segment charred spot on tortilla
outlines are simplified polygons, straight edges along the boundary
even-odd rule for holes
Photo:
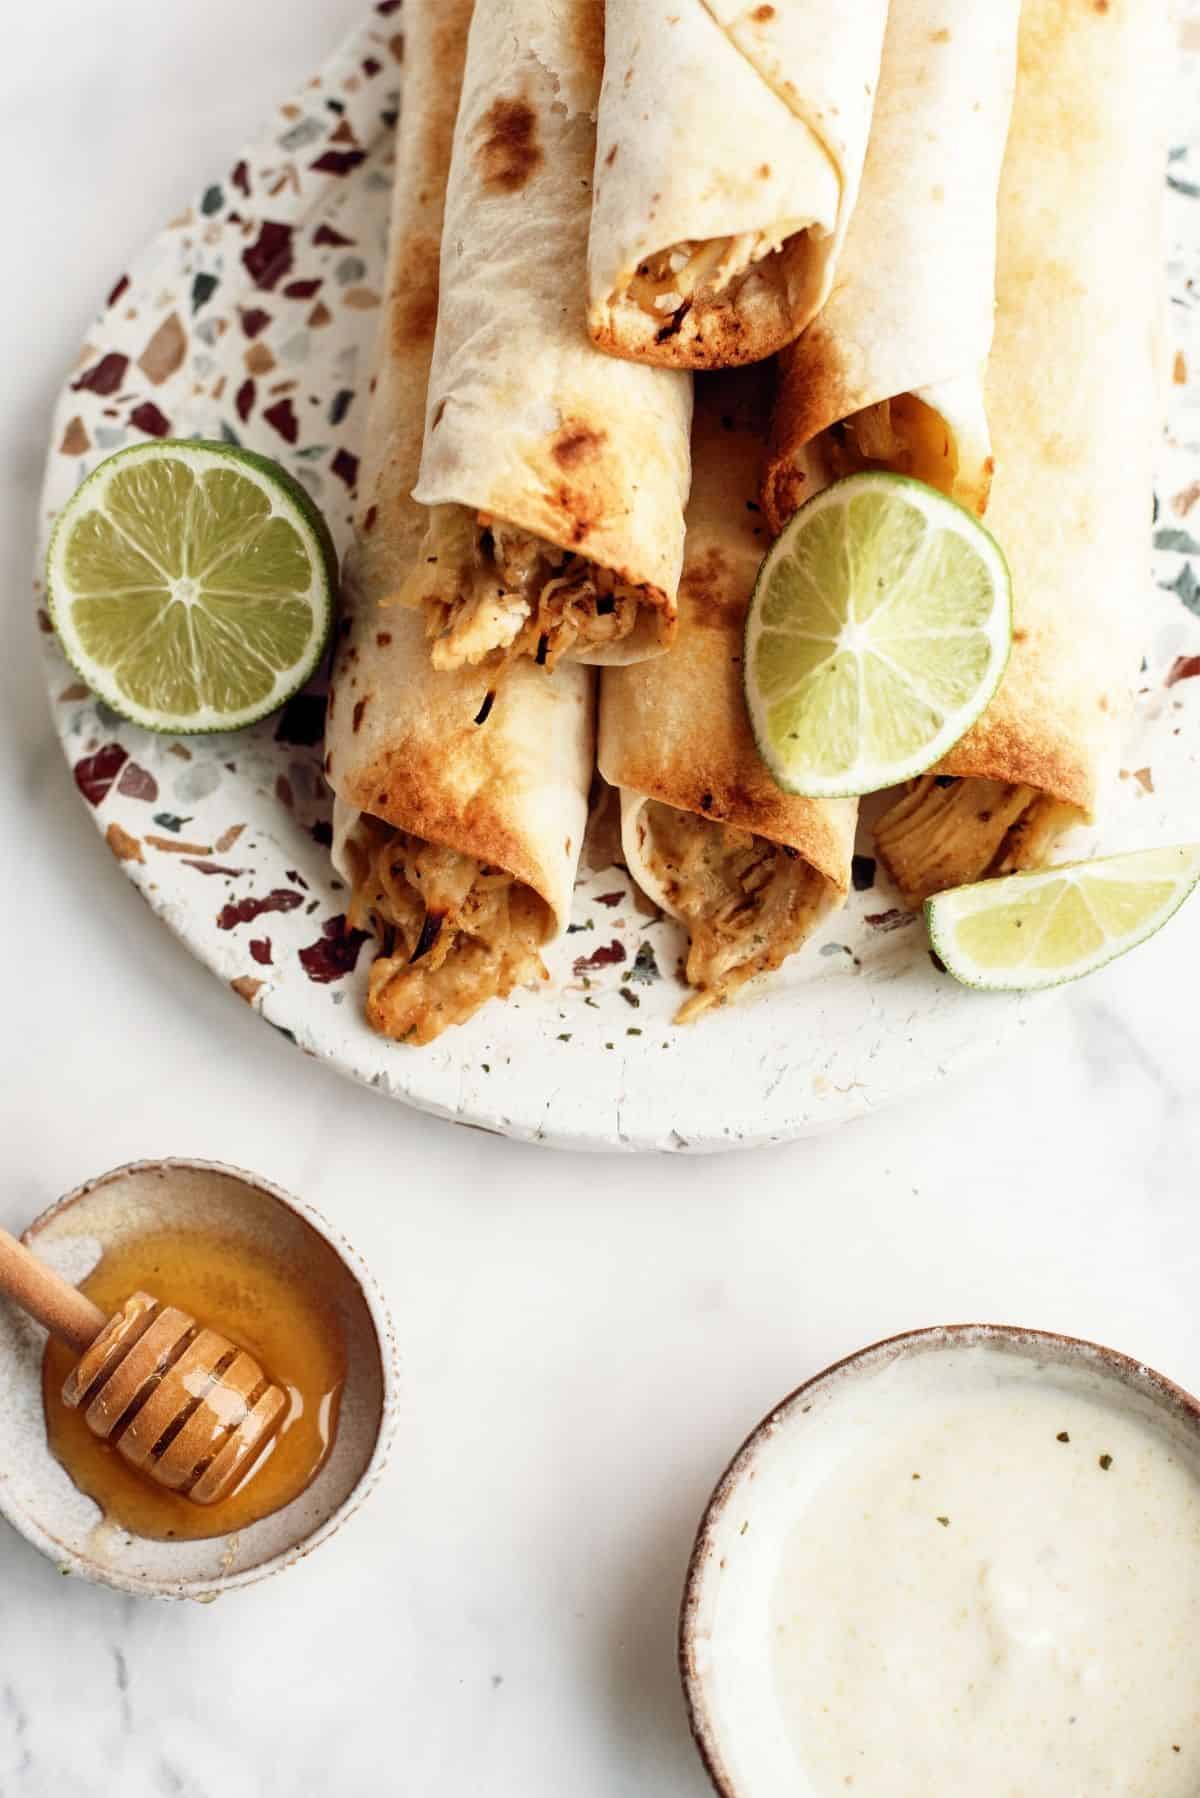
[[[490,689],[486,692],[478,712],[474,718],[474,722],[477,726],[481,726],[487,721],[495,701],[496,693],[494,689]]]
[[[383,631],[377,633],[376,638],[376,643],[378,647],[385,648],[391,644],[392,640],[391,633]]]
[[[614,163],[618,153],[618,144],[614,142],[604,159],[604,166],[611,167]]]
[[[516,193],[525,185],[543,161],[543,153],[537,138],[537,117],[529,103],[522,97],[499,97],[492,104],[481,121],[486,134],[477,152],[477,161],[486,186],[508,194]]]
[[[754,23],[766,24],[775,17],[776,9],[773,5],[765,4],[757,7],[751,16]]]
[[[604,54],[604,11],[603,0],[584,0],[583,4],[576,6],[573,17],[574,37],[582,69],[592,74],[598,87],[603,70]]]
[[[607,433],[584,423],[573,423],[567,422],[560,430],[551,447],[551,453],[554,460],[562,469],[574,469],[582,462],[596,455],[607,438]]]
[[[680,596],[688,602],[692,622],[701,627],[726,628],[741,618],[745,610],[744,600],[729,598],[729,563],[722,549],[713,543],[686,566],[680,584]]]
[[[433,30],[429,77],[431,91],[457,91],[465,54],[466,26],[456,18],[450,22],[438,21]],[[452,108],[434,108],[425,130],[422,151],[427,180],[433,188],[440,189],[442,182],[437,173],[449,167],[456,111]],[[429,204],[428,188],[418,194],[419,204],[423,207]]]
[[[430,427],[431,431],[436,429],[440,423],[446,410],[447,401],[444,396],[439,402],[431,421]]]
[[[438,305],[437,292],[435,288],[432,292],[414,296],[402,307],[396,308],[394,315],[394,332],[396,344],[400,348],[432,341],[436,327]]]
[[[373,504],[368,508],[363,520],[363,527],[364,534],[370,534],[374,529],[378,519],[378,507]]]
[[[427,911],[417,943],[409,959],[411,965],[423,958],[436,944],[444,922],[444,914]]]
[[[561,514],[563,522],[563,528],[572,545],[580,545],[602,519],[602,508],[593,501],[589,502],[588,496],[562,483],[548,497]]]
[[[667,321],[655,334],[655,342],[659,344],[665,343],[679,334],[688,315],[692,308],[693,301],[689,298],[684,300]]]
[[[359,731],[368,702],[368,698],[364,696],[357,701],[353,709],[352,718],[352,730],[355,735]]]
[[[392,347],[399,353],[430,343],[436,328],[438,301],[440,244],[438,239],[427,234],[412,234],[405,240],[406,257],[409,273],[402,289],[392,290],[390,308]]]

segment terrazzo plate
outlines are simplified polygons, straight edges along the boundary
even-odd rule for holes
[[[932,965],[922,924],[904,912],[867,854],[857,859],[851,904],[772,985],[685,1031],[673,1027],[682,936],[670,921],[650,915],[612,855],[616,831],[595,831],[569,934],[548,957],[552,985],[485,1011],[426,1050],[409,1049],[375,1038],[361,1018],[370,946],[345,924],[345,894],[329,868],[330,799],[320,772],[324,695],[318,684],[265,724],[234,736],[184,740],[150,736],[112,714],[75,680],[51,633],[39,577],[54,514],[101,458],[137,438],[196,435],[244,444],[278,459],[310,490],[345,548],[381,289],[404,36],[400,0],[380,0],[345,46],[114,284],[57,406],[39,522],[37,602],[53,717],[78,788],[108,846],[150,906],[233,993],[299,1046],[376,1089],[439,1115],[519,1137],[579,1148],[714,1149],[784,1140],[832,1125],[901,1097],[1010,1036],[1042,1001],[961,990]],[[1200,82],[1200,0],[1192,0],[1182,29],[1180,101],[1168,176],[1174,380],[1145,591],[1128,597],[1145,613],[1145,663],[1135,717],[1103,831],[1080,832],[1071,853],[1107,852],[1199,837],[1200,668],[1200,118],[1185,103]]]

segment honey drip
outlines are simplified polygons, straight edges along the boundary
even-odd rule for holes
[[[345,1370],[345,1346],[334,1309],[311,1281],[241,1237],[197,1232],[146,1233],[106,1251],[81,1288],[109,1316],[139,1288],[181,1308],[250,1352],[286,1391],[290,1402],[281,1427],[230,1497],[205,1508],[156,1485],[130,1468],[113,1447],[92,1435],[81,1411],[69,1409],[62,1401],[62,1386],[76,1359],[70,1347],[49,1339],[43,1362],[43,1398],[49,1445],[76,1485],[99,1505],[107,1522],[145,1538],[195,1540],[235,1533],[288,1504],[308,1487],[332,1449]]]

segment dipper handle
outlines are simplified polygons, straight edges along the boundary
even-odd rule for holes
[[[89,1299],[40,1260],[11,1234],[0,1227],[0,1290],[51,1332],[65,1341],[80,1354],[90,1347],[106,1322],[105,1315]]]

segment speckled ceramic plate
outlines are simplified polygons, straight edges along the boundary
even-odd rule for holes
[[[946,1380],[939,1393],[950,1438],[967,1430],[970,1407],[1000,1381],[1029,1395],[1040,1388],[1075,1415],[1135,1422],[1146,1434],[1147,1447],[1157,1438],[1168,1458],[1200,1471],[1200,1406],[1196,1398],[1144,1364],[1105,1346],[1049,1332],[1004,1325],[960,1324],[917,1330],[873,1344],[820,1372],[776,1406],[738,1450],[711,1497],[693,1547],[681,1610],[679,1656],[692,1734],[719,1798],[743,1798],[749,1792],[814,1792],[797,1755],[796,1713],[785,1724],[778,1694],[771,1604],[792,1530],[820,1530],[819,1515],[808,1510],[816,1490],[877,1454],[878,1407],[899,1405],[912,1376]],[[953,1652],[965,1655],[971,1626],[965,1615]],[[1105,1677],[1096,1666],[1083,1676],[1094,1692]],[[977,1412],[979,1438],[988,1442],[990,1416]],[[1062,1594],[1069,1586],[1060,1570],[1047,1587]],[[970,1559],[995,1576],[973,1540]],[[1142,1466],[1136,1476],[1143,1494],[1151,1477]],[[1095,1478],[1113,1458],[1101,1455]],[[1027,1613],[1022,1639],[1033,1638]],[[826,1538],[821,1544],[832,1556],[837,1546]],[[1076,1450],[1082,1435],[1072,1422]],[[875,1783],[859,1776],[863,1790]],[[1096,1504],[1097,1520],[1108,1506]]]
[[[345,896],[329,866],[330,802],[320,771],[324,697],[314,688],[265,725],[234,736],[179,740],[149,736],[111,714],[74,680],[41,610],[45,663],[56,725],[80,792],[109,847],[154,910],[209,967],[272,1026],[357,1079],[435,1113],[517,1136],[576,1147],[709,1149],[781,1140],[830,1125],[894,1099],[998,1042],[1030,1017],[1031,1001],[960,990],[931,964],[922,924],[903,912],[867,855],[856,861],[852,903],[773,984],[687,1031],[673,1029],[681,935],[671,922],[646,916],[620,866],[594,867],[580,879],[571,932],[550,956],[553,986],[486,1010],[427,1050],[407,1049],[375,1038],[361,1017],[369,947],[344,925]],[[403,32],[400,0],[380,0],[345,47],[114,285],[56,410],[40,522],[39,566],[56,509],[103,456],[140,436],[199,435],[245,444],[282,460],[321,504],[342,547],[346,542],[383,269]],[[1120,781],[1101,831],[1080,833],[1079,854],[1199,836],[1200,664],[1200,351],[1194,310],[1200,285],[1200,125],[1181,88],[1180,130],[1170,165],[1170,283],[1176,329],[1171,440],[1162,463],[1153,564],[1147,554],[1145,675]],[[1189,93],[1200,80],[1200,0],[1194,0],[1182,48]]]

